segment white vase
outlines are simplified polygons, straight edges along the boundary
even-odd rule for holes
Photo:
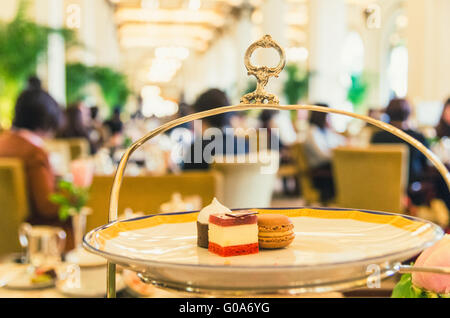
[[[81,249],[82,247],[82,240],[86,230],[86,225],[87,215],[91,214],[91,209],[87,207],[83,207],[80,212],[71,214],[72,221],[72,225],[74,241],[74,249]]]
[[[92,212],[91,208],[83,207],[79,213],[71,213],[72,223],[74,242],[74,249],[68,252],[65,258],[67,262],[81,266],[96,266],[106,264],[106,262],[103,258],[88,252],[82,247],[82,242],[86,229],[86,224],[87,216]]]

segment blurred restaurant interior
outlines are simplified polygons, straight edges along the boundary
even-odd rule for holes
[[[33,229],[43,226],[54,236],[61,258],[90,262],[90,255],[81,247],[84,234],[107,223],[111,190],[116,169],[127,148],[150,131],[177,118],[218,107],[239,104],[242,96],[256,89],[256,79],[247,74],[243,56],[250,45],[268,33],[284,50],[287,64],[278,77],[270,79],[266,90],[278,96],[281,105],[316,105],[368,116],[390,124],[416,139],[433,152],[450,169],[450,1],[442,0],[2,0],[0,14],[0,230],[0,258],[3,264],[23,261],[31,253],[34,236],[45,235]],[[127,163],[118,205],[119,219],[160,213],[200,210],[216,198],[229,209],[312,207],[363,209],[404,214],[431,221],[449,232],[450,194],[443,177],[422,153],[401,139],[361,120],[343,115],[303,110],[250,110],[219,115],[174,127],[147,142],[134,152]],[[1,276],[9,270],[0,266],[0,297],[58,297],[72,294],[65,284],[36,292],[33,288],[3,289]],[[123,280],[137,295],[171,296],[152,289],[124,270]],[[253,65],[276,66],[280,58],[275,50],[259,48],[251,58]],[[211,155],[231,160],[195,159],[198,143],[201,156],[209,148],[203,141],[212,139],[208,132],[225,137]],[[251,132],[257,135],[257,153],[269,154],[249,162]],[[75,295],[90,296],[105,288],[103,280]],[[243,139],[242,148],[225,147],[230,131],[235,141]]]

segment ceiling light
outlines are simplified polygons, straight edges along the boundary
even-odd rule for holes
[[[191,10],[199,10],[201,6],[201,0],[189,0],[188,5],[188,9]]]
[[[160,37],[164,38],[181,37],[187,37],[199,39],[206,41],[209,41],[213,39],[215,34],[213,29],[204,26],[196,25],[188,25],[166,24],[158,24],[154,23],[150,24],[126,23],[121,26],[118,31],[121,38],[140,37],[148,37],[155,38]]]
[[[178,70],[181,66],[181,62],[177,59],[161,58],[157,58],[152,60],[152,62],[149,73],[148,78],[149,82],[162,83],[169,82],[175,75]]]
[[[306,10],[298,10],[296,11],[291,11],[287,12],[285,16],[285,20],[286,24],[291,25],[303,26],[308,24],[308,14]]]
[[[164,98],[160,95],[161,91],[160,87],[152,85],[147,85],[142,88],[141,92],[142,102],[142,112],[144,116],[149,117],[153,116],[160,117],[170,116],[174,114],[178,111],[178,104],[175,102]]]
[[[195,11],[183,9],[177,10],[162,9],[154,10],[142,8],[119,8],[116,12],[115,16],[118,24],[120,25],[127,22],[143,22],[166,23],[180,23],[187,24],[192,23],[213,25],[211,26],[220,27],[225,24],[225,17],[213,10],[199,10]]]
[[[261,24],[263,22],[264,18],[263,14],[261,10],[255,10],[251,15],[251,21],[255,24]]]
[[[189,55],[189,49],[185,47],[178,47],[173,46],[169,47],[159,47],[155,49],[155,54],[156,58],[161,58],[159,59],[167,58],[172,59],[185,60]]]
[[[159,0],[142,0],[141,3],[141,7],[147,9],[158,9],[160,5]]]
[[[304,47],[291,47],[286,49],[286,57],[287,61],[292,62],[300,62],[305,61],[308,57],[309,53],[307,49]]]
[[[142,98],[147,97],[156,96],[160,95],[161,91],[161,89],[159,86],[151,85],[145,85],[141,90],[141,96]]]
[[[185,37],[151,37],[145,36],[133,37],[121,37],[120,44],[125,48],[155,48],[163,46],[168,46],[179,45],[184,47],[193,49],[199,51],[205,51],[208,46],[208,42],[201,40]]]
[[[400,15],[398,16],[397,16],[396,20],[396,24],[398,28],[405,28],[408,24],[408,17],[404,15]]]

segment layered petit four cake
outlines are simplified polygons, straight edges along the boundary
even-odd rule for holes
[[[208,238],[209,218],[211,214],[221,214],[232,213],[232,211],[223,205],[215,198],[214,198],[210,204],[202,209],[199,213],[197,220],[197,244],[199,247],[208,248],[208,242],[209,242]]]
[[[247,211],[243,212],[241,211],[238,213],[228,214],[213,214],[209,216],[209,241],[208,250],[211,252],[225,257],[230,256],[244,255],[258,253],[259,249],[258,242],[258,232],[257,217],[255,212]]]

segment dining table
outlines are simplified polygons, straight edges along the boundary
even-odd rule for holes
[[[308,298],[339,298],[366,297],[370,298],[377,297],[390,297],[392,290],[395,285],[395,280],[389,278],[387,281],[383,281],[380,288],[375,289],[366,287],[342,292],[333,292],[312,294],[296,295],[270,295],[272,294],[261,296],[241,296],[238,298],[245,298],[249,297],[254,298]],[[0,298],[71,298],[71,296],[61,293],[55,286],[50,288],[34,290],[16,290],[5,288],[0,288]],[[153,287],[153,291],[151,295],[145,296],[138,295],[127,288],[124,290],[117,292],[117,298],[183,298],[206,297],[193,294],[170,291],[157,287]]]
[[[4,288],[0,288],[0,298],[71,298],[74,296],[67,295],[60,291],[55,287],[46,288],[42,289],[28,290],[18,290],[6,288],[2,287]],[[145,297],[160,298],[187,298],[187,295],[183,295],[180,293],[167,291],[160,288],[154,287],[154,292],[149,296],[145,296]],[[129,298],[144,297],[137,294],[127,289],[117,292],[117,298]],[[106,290],[105,295],[106,297]]]
[[[359,297],[390,297],[393,289],[398,280],[398,276],[395,275],[381,281],[380,285],[376,287],[372,287],[366,286],[354,289],[343,291],[334,291],[323,293],[318,293],[291,295],[276,294],[254,295],[241,295],[235,297],[242,298],[336,298]],[[137,291],[136,285],[129,284],[127,280],[121,289],[117,291],[117,298],[181,298],[210,297],[220,297],[220,295],[211,295],[191,293],[172,290],[167,289],[145,284],[145,295]],[[81,298],[90,297],[80,295],[76,296],[66,293],[55,285],[44,288],[24,289],[11,288],[6,286],[0,287],[0,294],[0,298]],[[0,258],[0,286],[1,286],[2,277],[6,277],[8,270],[11,265],[10,258]],[[105,295],[99,295],[95,297],[106,297],[106,288]],[[125,272],[120,274],[124,278]],[[228,298],[235,298],[231,296],[225,296]],[[141,288],[145,283],[140,283]]]

